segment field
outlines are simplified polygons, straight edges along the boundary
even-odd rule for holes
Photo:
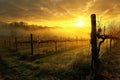
[[[120,14],[120,7],[119,0],[115,0],[111,1],[107,0],[86,0],[88,1],[82,0],[10,0],[0,0],[0,11],[1,9],[0,16],[0,80],[120,80],[120,50],[119,51],[120,45],[120,20],[119,22]]]
[[[100,80],[120,80],[120,67],[119,63],[120,59],[119,60],[120,54],[119,55],[120,51],[119,48],[120,48],[119,44],[120,44],[118,39],[117,44],[114,44],[114,45],[111,50],[108,51],[101,56],[101,63],[100,67],[98,71],[99,76],[98,76]]]
[[[80,48],[76,48],[76,49],[65,51],[52,55],[42,58],[37,59],[32,61],[28,59],[26,60],[22,60],[20,59],[27,56],[20,55],[22,54],[18,52],[13,52],[7,51],[9,52],[4,52],[4,54],[1,54],[2,58],[1,58],[4,62],[5,63],[8,70],[6,71],[3,70],[4,73],[8,75],[4,75],[9,79],[16,79],[20,78],[20,80],[21,80],[22,77],[27,79],[30,80],[34,80],[32,79],[39,80],[49,80],[47,79],[54,80],[59,80],[64,79],[64,80],[72,78],[74,79],[75,78],[77,79],[82,78],[87,78],[88,72],[90,69],[90,55],[87,50],[86,54],[84,48],[82,52]],[[80,72],[77,70],[81,70]],[[86,76],[81,76],[84,75]],[[83,53],[84,51],[84,55]]]
[[[0,78],[4,80],[89,80],[93,78],[92,72],[91,69],[91,48],[90,39],[86,39],[81,37],[82,36],[78,37],[75,32],[75,35],[72,35],[72,32],[71,34],[69,30],[65,35],[61,37],[62,36],[58,34],[54,34],[57,33],[61,33],[64,29],[58,28],[53,30],[53,28],[47,29],[38,29],[39,28],[35,29],[35,33],[37,33],[37,34],[27,34],[32,31],[34,32],[33,29],[28,29],[23,33],[28,32],[24,36],[20,33],[19,35],[13,35],[13,33],[8,36],[1,36],[0,41]],[[110,40],[104,40],[106,41],[102,44],[100,52],[100,59],[102,59],[104,54],[106,53],[110,53],[116,42],[115,39],[114,41],[113,39],[111,43]],[[40,35],[38,35],[38,33],[39,31]],[[40,30],[42,31],[40,33],[39,30]],[[77,29],[74,30],[76,31]],[[53,32],[55,31],[55,33],[54,33]],[[18,31],[17,34],[19,33]],[[49,34],[50,36],[47,35]],[[48,30],[48,34],[47,32]]]
[[[14,40],[12,39],[8,39],[6,41],[6,45],[1,45],[1,54],[0,62],[2,67],[0,68],[1,70],[1,78],[3,78],[9,80],[34,80],[75,80],[90,80],[91,77],[92,79],[90,66],[91,62],[91,53],[90,40],[74,40],[70,41],[62,40],[58,42],[57,41],[57,45],[54,44],[54,42],[37,43],[34,43],[34,58],[31,58],[31,50],[30,43],[28,42],[23,43],[24,40],[25,42],[25,39],[30,40],[27,38],[25,38],[21,40],[18,39],[17,49],[19,49],[16,52],[16,46],[15,48]],[[107,40],[102,46],[100,54],[102,56],[105,52],[109,51],[109,41]],[[14,47],[8,47],[12,45]],[[11,42],[10,40],[11,40],[13,41]],[[22,43],[19,42],[23,41],[22,42]],[[57,46],[57,51],[56,49]]]

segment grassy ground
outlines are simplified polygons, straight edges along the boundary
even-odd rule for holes
[[[0,61],[0,78],[4,80],[4,79],[7,80],[89,80],[90,78],[89,73],[90,75],[90,59],[91,61],[90,54],[90,50],[86,48],[81,48],[83,49],[77,48],[75,49],[66,51],[60,52],[62,53],[57,53],[53,55],[48,56],[41,58],[37,58],[33,60],[31,60],[31,56],[30,56],[26,53],[27,54],[22,54],[19,52],[9,51],[11,50],[5,51],[1,51],[0,56],[1,56]]]
[[[72,49],[67,51],[63,51],[55,54],[44,57],[38,58],[41,56],[39,55],[35,55],[37,56],[33,59],[32,60],[30,55],[28,55],[29,51],[24,52],[24,54],[20,52],[16,52],[11,50],[1,50],[0,53],[0,80],[91,80],[89,79],[93,77],[90,74],[90,63],[91,59],[90,52],[90,48],[84,47],[85,48],[80,48]],[[98,79],[101,80],[120,80],[120,47],[120,43],[119,43],[115,46],[117,47],[112,48],[112,51],[108,51],[108,53],[104,53],[101,57],[102,64],[101,65],[100,74],[105,78],[103,79]]]
[[[101,67],[100,71],[101,69],[100,74],[105,78],[102,80],[120,80],[120,45],[119,47],[120,43],[117,43],[115,47],[113,48],[112,49],[112,50],[107,53],[105,53],[102,57],[101,61],[102,61]]]

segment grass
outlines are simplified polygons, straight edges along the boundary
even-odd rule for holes
[[[120,55],[120,48],[119,44],[120,44],[118,41],[117,46],[115,43],[115,47],[114,45],[110,51],[109,50],[108,48],[106,52],[106,53],[103,54],[100,59],[101,59],[102,64],[100,65],[100,69],[98,73],[99,73],[99,74],[103,79],[101,80],[107,80],[105,79],[110,80],[120,80],[120,64],[119,66],[120,62],[120,57],[119,59]]]
[[[31,60],[33,61],[29,60],[30,59],[29,52],[29,50],[27,53],[27,51],[23,53],[19,52],[9,51],[2,52],[5,54],[0,54],[2,58],[1,61],[3,61],[4,64],[5,62],[5,65],[2,64],[1,66],[6,66],[6,68],[4,68],[2,72],[5,72],[5,74],[1,73],[5,79],[10,80],[81,80],[89,80],[90,68],[90,55],[88,55],[88,51],[83,49],[81,50],[80,48],[76,48],[76,49],[69,50],[67,51],[59,52],[59,54],[56,54],[44,57],[33,59],[35,60]],[[84,52],[86,51],[87,53]],[[7,71],[4,70],[6,69]]]

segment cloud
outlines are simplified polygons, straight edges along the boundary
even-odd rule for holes
[[[34,16],[34,18],[45,19],[58,19],[62,17],[64,18],[62,19],[67,18],[74,17],[71,12],[72,11],[74,11],[74,13],[77,12],[78,8],[80,10],[81,8],[81,10],[85,7],[81,7],[87,3],[83,0],[21,0],[23,1],[19,0],[1,0],[0,3],[0,7],[1,13],[0,11],[1,18],[5,18],[5,17],[9,18],[8,17],[12,19],[17,19],[22,18],[20,19],[24,18],[23,19],[27,17],[29,20],[32,16],[32,20]]]
[[[95,13],[99,15],[105,15],[110,17],[111,16],[118,16],[120,12],[120,8],[119,0],[111,0],[113,1],[107,0],[0,0],[0,20],[3,21],[23,20],[27,21],[31,20],[35,21],[48,20],[66,20],[74,18],[85,14],[89,15],[93,13]]]
[[[68,14],[65,9],[62,8],[58,6],[54,5],[54,2],[49,0],[45,1],[46,0],[36,0],[38,1],[32,0],[21,0],[23,1],[17,0],[1,0],[0,3],[0,10],[1,10],[0,14],[1,18],[8,18],[8,17],[12,19],[12,18],[15,19],[24,18],[22,19],[26,18],[30,19],[34,17],[34,18],[45,19],[49,19],[54,17],[55,18],[60,16],[58,15],[61,15]]]
[[[101,13],[104,13],[107,10],[106,14],[108,14],[108,15],[115,15],[118,14],[118,13],[115,12],[117,12],[120,11],[119,8],[120,7],[119,0],[112,0],[111,2],[110,0],[97,0],[94,2],[94,6],[91,7],[91,10],[99,14],[100,13],[101,14]],[[112,12],[111,12],[112,11]],[[110,13],[109,13],[110,12]],[[116,13],[116,14],[115,13]]]

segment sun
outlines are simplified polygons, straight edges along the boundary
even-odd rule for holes
[[[81,22],[78,22],[74,25],[78,27],[83,27],[84,23],[85,22],[79,21]]]

